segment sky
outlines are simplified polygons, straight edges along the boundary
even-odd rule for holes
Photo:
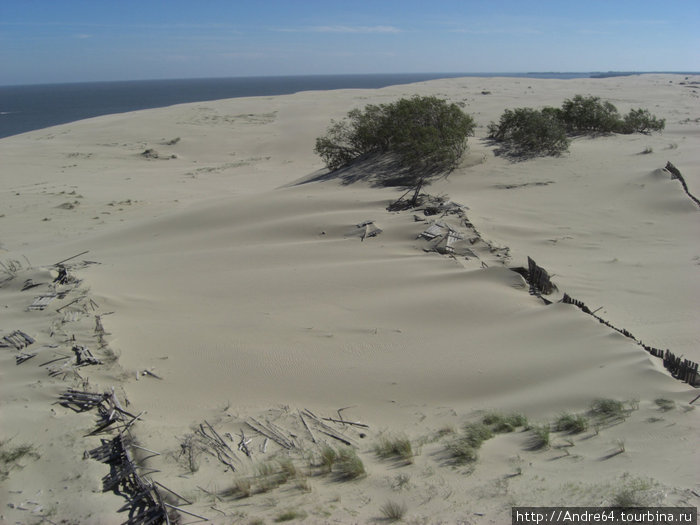
[[[0,0],[0,85],[90,81],[325,74],[402,73],[451,73],[635,71],[700,71],[700,0],[217,0]]]

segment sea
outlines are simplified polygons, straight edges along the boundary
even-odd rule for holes
[[[0,86],[0,138],[102,115],[120,113],[184,103],[240,97],[283,95],[302,91],[359,88],[371,89],[443,78],[490,76],[533,78],[553,78],[566,79],[591,77],[591,73],[428,73],[394,74],[332,75],[280,76],[123,81]]]

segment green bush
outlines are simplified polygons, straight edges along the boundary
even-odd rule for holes
[[[578,134],[603,133],[611,133],[619,130],[620,116],[616,107],[611,103],[607,101],[601,101],[600,97],[576,95],[573,99],[568,99],[563,102],[560,116],[569,133]]]
[[[620,125],[620,132],[629,134],[634,133],[639,133],[648,134],[654,131],[662,131],[665,126],[665,119],[659,119],[654,116],[646,109],[638,108],[640,109],[632,109],[624,118]]]
[[[561,108],[546,107],[540,110],[529,108],[506,109],[497,124],[492,122],[488,127],[489,138],[502,144],[500,153],[514,157],[556,156],[568,150],[570,136],[603,133],[647,133],[664,130],[665,121],[654,116],[646,109],[632,109],[623,119],[613,104],[598,97],[577,95],[564,101]]]
[[[325,136],[317,138],[314,150],[330,170],[335,170],[349,164],[358,158],[373,154],[393,153],[401,165],[419,173],[420,177],[450,171],[456,167],[466,148],[467,137],[473,134],[476,123],[455,104],[432,96],[415,96],[409,99],[401,99],[391,104],[369,105],[362,110],[357,109],[350,111],[345,119],[339,122],[332,121]]]
[[[568,150],[569,142],[566,133],[566,129],[557,116],[557,110],[553,108],[546,108],[542,110],[537,110],[529,108],[518,108],[514,110],[506,110],[502,115],[498,124],[493,123],[489,125],[489,137],[504,144],[503,149],[499,152],[514,157],[555,156]]]

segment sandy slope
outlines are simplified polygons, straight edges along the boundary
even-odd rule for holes
[[[72,519],[82,523],[121,523],[123,498],[99,490],[106,467],[81,455],[100,441],[85,436],[95,418],[49,404],[77,379],[48,376],[39,359],[70,351],[72,339],[97,349],[93,315],[102,315],[108,345],[95,353],[119,356],[116,363],[79,369],[98,392],[114,385],[136,411],[148,411],[132,430],[142,445],[165,453],[148,461],[157,480],[194,501],[191,510],[223,523],[246,523],[258,517],[271,521],[290,508],[306,513],[306,521],[354,523],[381,518],[380,506],[389,499],[407,503],[407,518],[419,522],[504,523],[513,504],[602,504],[639,478],[653,479],[642,493],[647,502],[697,505],[697,415],[688,405],[695,390],[673,378],[639,346],[566,304],[543,305],[509,267],[524,265],[529,255],[551,272],[556,285],[647,343],[698,361],[700,294],[699,210],[662,168],[670,160],[683,172],[693,193],[699,194],[700,138],[698,91],[676,76],[651,75],[600,80],[454,79],[374,90],[347,90],[197,103],[88,120],[0,140],[3,186],[0,195],[0,261],[19,261],[16,276],[0,286],[1,336],[19,328],[35,337],[40,356],[15,367],[13,350],[1,349],[2,446],[31,442],[41,458],[24,457],[2,483],[2,517],[8,522]],[[390,213],[385,208],[400,192],[335,181],[303,182],[323,167],[311,147],[330,121],[357,107],[414,94],[436,94],[462,103],[480,124],[463,167],[429,188],[468,207],[465,213],[483,238],[472,246],[476,258],[424,252],[428,242],[416,238],[430,222],[416,222],[412,212]],[[555,105],[579,92],[609,99],[622,111],[641,106],[668,120],[664,134],[577,138],[566,156],[513,163],[495,156],[484,138],[486,125],[508,107]],[[219,493],[255,471],[255,463],[242,456],[235,475],[206,453],[197,459],[199,470],[191,473],[179,452],[184,439],[205,419],[237,441],[241,428],[252,438],[256,462],[272,456],[277,446],[261,454],[262,439],[243,424],[250,416],[276,423],[294,435],[302,451],[290,453],[304,477],[248,498],[214,497],[196,487]],[[517,410],[542,423],[565,411],[584,411],[598,397],[638,401],[625,421],[571,437],[556,433],[549,451],[529,451],[527,431],[487,440],[475,466],[454,468],[445,460],[444,447],[464,422],[478,419],[480,410]],[[362,481],[338,482],[308,466],[318,449],[299,418],[298,409],[333,417],[344,406],[344,415],[371,427],[341,428],[357,447],[369,474]],[[21,290],[23,281],[50,282],[49,265],[89,249],[73,271],[83,282],[70,287],[72,295],[41,312],[25,311],[33,292]],[[377,436],[404,433],[419,452],[412,465],[400,466],[374,457]],[[356,224],[372,219],[384,232],[365,241],[355,235]],[[677,408],[661,413],[654,399],[674,399]],[[90,297],[75,307],[56,311],[74,296]],[[446,218],[456,229],[469,230],[458,217]],[[159,158],[140,155],[151,147]],[[162,379],[141,375],[147,369]]]

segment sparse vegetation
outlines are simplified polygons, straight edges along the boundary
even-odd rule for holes
[[[280,514],[275,518],[275,522],[282,522],[289,521],[297,519],[303,519],[307,517],[306,512],[301,511],[294,509],[290,509]]]
[[[626,508],[652,506],[662,503],[663,497],[656,488],[655,484],[652,480],[639,478],[630,478],[623,481],[622,485],[614,489],[611,500],[611,507]]]
[[[392,501],[388,501],[380,507],[380,511],[386,520],[391,522],[398,521],[402,520],[405,515],[407,511],[407,507],[405,504]]]
[[[448,443],[446,449],[455,464],[460,465],[476,461],[478,457],[478,450],[484,441],[493,437],[494,433],[490,427],[483,423],[470,423],[464,426],[462,433]]]
[[[390,438],[388,437],[382,437],[375,446],[375,452],[381,459],[397,459],[411,463],[414,455],[410,440],[404,436]]]
[[[626,417],[626,413],[624,403],[620,401],[612,399],[606,399],[600,398],[593,401],[590,408],[590,413],[595,416],[608,419],[622,419]]]
[[[38,454],[34,445],[28,444],[22,444],[14,447],[10,446],[11,439],[0,441],[0,479],[5,479],[9,476],[9,472],[14,468],[21,467],[19,461],[26,458],[39,459],[40,455]]]
[[[588,418],[584,415],[567,413],[563,413],[556,418],[555,425],[555,431],[566,432],[571,434],[575,434],[587,431],[589,422]]]
[[[529,442],[529,448],[532,450],[541,450],[549,448],[550,444],[550,429],[549,425],[545,424],[530,427],[531,436]]]
[[[482,420],[484,424],[489,426],[494,433],[505,433],[512,432],[519,427],[526,427],[528,424],[528,420],[524,415],[515,413],[506,415],[494,412],[486,415]]]
[[[675,403],[673,400],[664,398],[658,398],[654,401],[660,410],[665,412],[668,411],[673,410],[675,407]]]
[[[357,479],[366,475],[366,473],[363,462],[357,455],[354,449],[350,448],[344,448],[339,451],[336,462],[335,461],[337,479],[345,481]]]
[[[338,458],[337,452],[331,447],[325,444],[321,451],[320,455],[320,459],[321,465],[327,473],[331,472],[334,465]]]

